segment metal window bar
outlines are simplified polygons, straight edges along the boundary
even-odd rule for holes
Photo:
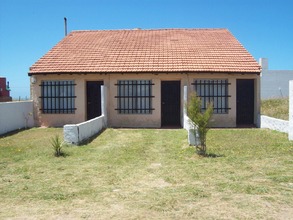
[[[41,100],[42,105],[41,103],[42,108],[40,110],[45,114],[64,114],[75,113],[76,108],[74,104],[76,96],[74,94],[74,86],[77,85],[73,82],[75,81],[68,80],[66,81],[42,81],[41,86],[40,84],[41,90],[41,96],[39,97]]]
[[[231,108],[228,107],[228,98],[231,97],[228,93],[228,86],[232,84],[227,82],[229,81],[227,80],[195,80],[195,82],[191,84],[195,86],[195,90],[197,94],[197,96],[201,98],[202,102],[202,108],[201,106],[202,111],[206,111],[207,103],[212,101],[214,105],[214,113],[228,113],[228,112]]]
[[[151,102],[151,98],[155,98],[151,95],[152,93],[151,87],[154,85],[151,81],[152,80],[121,80],[116,84],[114,85],[118,86],[118,87],[117,91],[118,95],[114,97],[117,98],[117,104],[118,108],[114,109],[117,110],[119,113],[124,114],[151,114],[154,109],[150,107],[152,106]]]

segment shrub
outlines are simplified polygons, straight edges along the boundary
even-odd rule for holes
[[[63,156],[65,155],[63,151],[62,150],[62,143],[60,139],[59,135],[54,136],[56,137],[51,138],[51,144],[54,150],[54,155],[57,157]]]
[[[206,136],[209,129],[209,122],[212,116],[213,112],[213,105],[212,103],[208,103],[204,112],[202,112],[201,105],[201,99],[197,96],[195,92],[190,95],[190,99],[189,102],[187,106],[187,114],[190,120],[189,122],[193,128],[193,129],[195,133],[194,135],[196,136],[196,132],[198,132],[199,137],[200,141],[200,145],[195,147],[199,155],[204,155],[205,157],[207,148],[206,147]]]

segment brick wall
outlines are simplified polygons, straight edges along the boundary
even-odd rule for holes
[[[7,102],[12,100],[12,98],[10,96],[10,90],[7,90],[7,86],[6,79],[5,77],[0,77],[0,102]]]

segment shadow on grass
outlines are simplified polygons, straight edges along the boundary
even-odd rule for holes
[[[212,158],[225,157],[225,155],[220,154],[208,153],[202,156],[210,158]]]
[[[205,153],[198,151],[197,154],[202,157],[211,158],[225,157],[225,155],[221,154],[207,153]]]
[[[195,150],[196,154],[202,157],[211,158],[212,158],[224,157],[225,156],[221,154],[209,153],[205,150],[201,149],[203,148],[199,146],[195,146]]]
[[[22,128],[20,129],[19,129],[5,133],[0,135],[0,138],[3,138],[15,135],[24,131],[32,129],[30,128]]]
[[[55,152],[53,155],[57,158],[65,158],[69,156],[70,156],[70,154],[66,152],[62,151],[58,156]]]
[[[78,146],[84,146],[89,144],[93,141],[107,129],[108,128],[105,128],[103,129],[98,133],[87,139],[78,144]]]

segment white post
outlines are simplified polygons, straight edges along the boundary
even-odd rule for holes
[[[184,104],[183,114],[184,120],[184,124],[183,128],[187,130],[188,132],[188,139],[189,145],[196,146],[200,144],[199,136],[197,132],[195,132],[195,128],[192,128],[194,127],[190,125],[189,117],[187,115],[187,111],[186,104],[187,106],[188,93],[187,86],[184,86],[184,96],[183,94]]]
[[[293,140],[293,80],[292,80],[290,81],[289,82],[289,133],[288,131],[289,140]]]
[[[107,127],[107,95],[106,86],[102,85],[101,88],[101,104],[102,114],[104,117],[104,127]]]
[[[260,58],[259,61],[259,63],[262,68],[262,72],[265,71],[269,70],[268,69],[268,59],[266,58]]]
[[[183,97],[184,101],[183,110],[183,128],[188,130],[189,127],[188,122],[187,111],[186,107],[187,101],[187,86],[184,86],[184,92]]]
[[[104,91],[104,86],[102,85],[100,89],[101,89],[101,111],[102,115],[105,115],[105,106]]]

